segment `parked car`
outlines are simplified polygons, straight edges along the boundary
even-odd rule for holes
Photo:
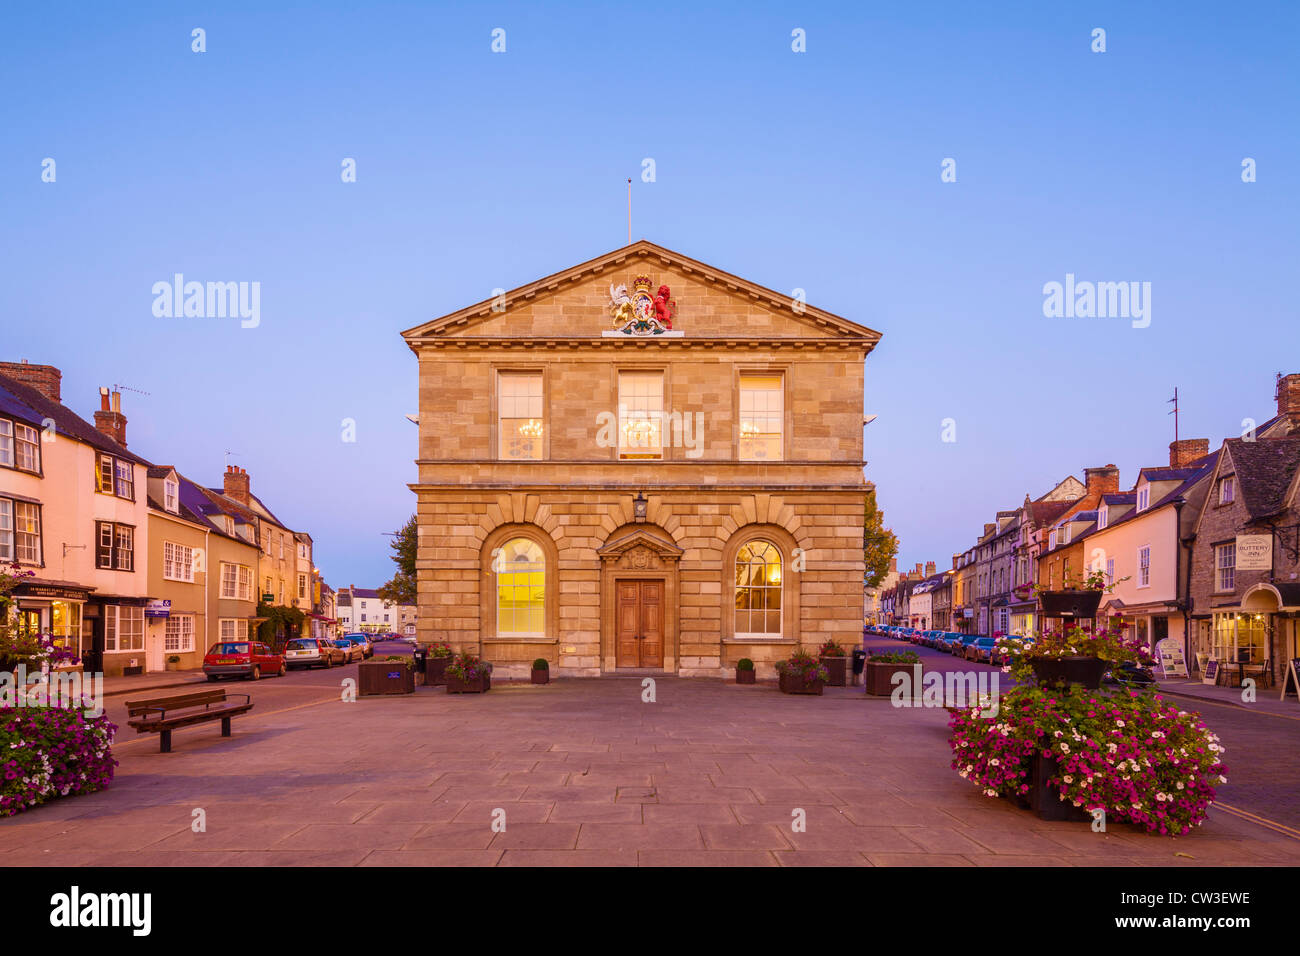
[[[267,645],[252,641],[227,641],[213,644],[205,655],[202,669],[209,681],[215,681],[222,677],[239,677],[258,681],[264,674],[282,676],[288,671],[285,658],[275,653]]]
[[[324,667],[328,669],[336,664],[347,663],[348,655],[331,640],[323,638],[298,638],[289,641],[286,645],[284,656],[286,666],[291,669],[300,668]]]
[[[967,659],[975,661],[986,661],[991,663],[996,640],[991,637],[978,637],[975,642],[966,646],[965,653]]]
[[[370,635],[360,632],[355,632],[350,634],[344,635],[344,639],[358,643],[362,646],[363,650],[364,658],[368,659],[374,655],[374,643]]]
[[[365,646],[363,642],[355,640],[348,636],[336,638],[335,644],[346,656],[345,663],[350,663],[355,660],[359,661],[366,659]]]
[[[949,645],[949,652],[956,656],[965,657],[966,648],[980,638],[982,635],[973,634],[957,635],[955,640],[951,641]]]

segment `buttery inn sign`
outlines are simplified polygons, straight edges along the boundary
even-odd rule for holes
[[[610,285],[610,311],[615,329],[602,332],[603,337],[622,337],[626,336],[643,337],[655,336],[666,337],[684,337],[682,332],[673,330],[672,321],[676,311],[676,304],[667,285],[661,285],[652,295],[653,283],[649,276],[641,274],[634,277],[630,294],[626,284]]]
[[[1236,539],[1235,552],[1235,570],[1271,570],[1272,566],[1271,553],[1272,535],[1238,535]]]

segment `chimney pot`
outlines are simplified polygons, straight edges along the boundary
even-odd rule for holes
[[[125,448],[127,444],[126,439],[126,430],[127,420],[120,410],[120,404],[116,399],[118,393],[114,393],[115,398],[110,407],[109,389],[100,387],[101,407],[93,416],[96,429],[115,442]]]
[[[232,467],[224,476],[223,489],[224,494],[246,506],[250,505],[250,481],[247,475],[240,469]]]

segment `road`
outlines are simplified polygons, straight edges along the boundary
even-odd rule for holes
[[[1283,717],[1232,705],[1166,694],[1166,699],[1180,708],[1200,715],[1210,729],[1218,735],[1224,749],[1229,782],[1219,788],[1217,802],[1228,808],[1235,808],[1300,831],[1300,717]],[[993,670],[990,665],[963,661],[948,654],[884,637],[870,637],[866,645],[868,652],[915,649],[927,670]]]

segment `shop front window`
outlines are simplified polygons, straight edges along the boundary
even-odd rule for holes
[[[51,633],[57,646],[77,652],[81,628],[81,616],[82,604],[74,602],[54,601],[51,606]]]
[[[1268,623],[1265,615],[1234,612],[1215,615],[1213,630],[1212,657],[1224,662],[1261,663],[1267,656],[1267,641]]]

